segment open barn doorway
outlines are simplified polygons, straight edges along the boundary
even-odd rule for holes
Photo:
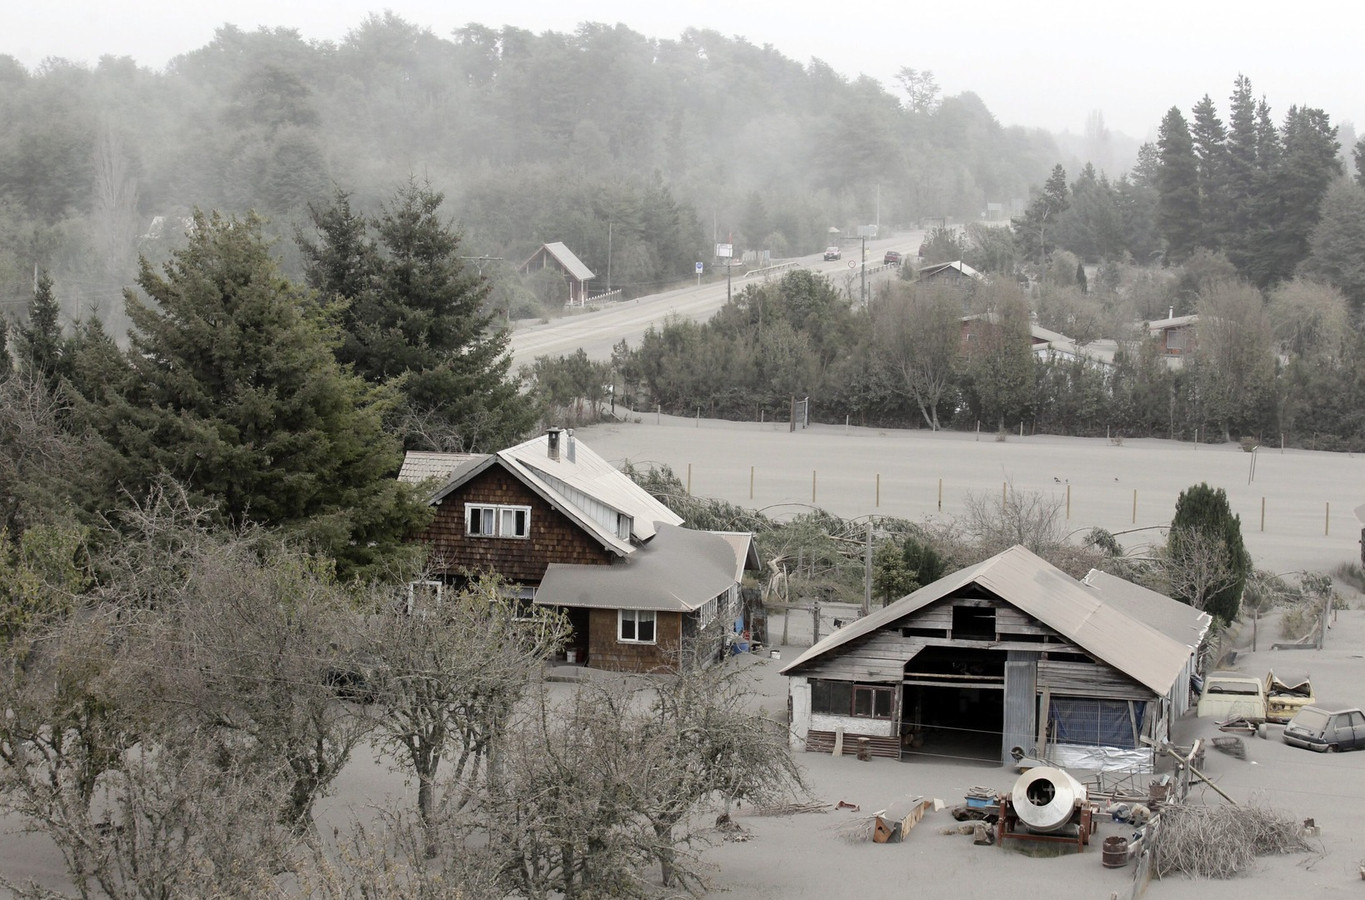
[[[902,696],[901,723],[902,759],[934,757],[1000,765],[1004,725],[1004,653],[966,648],[932,647],[919,652],[906,666]]]

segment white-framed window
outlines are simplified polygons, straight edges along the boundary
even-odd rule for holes
[[[525,539],[529,537],[531,513],[530,506],[519,506],[484,504],[466,504],[466,532],[469,536],[513,538]]]
[[[412,581],[407,585],[406,614],[412,615],[424,612],[432,607],[441,603],[444,586],[442,582],[431,580]]]
[[[704,628],[717,618],[719,606],[718,602],[718,598],[714,598],[703,605],[697,610],[697,624],[699,628]]]
[[[656,643],[656,612],[651,610],[626,610],[618,610],[618,641],[628,643],[642,643],[651,644]]]

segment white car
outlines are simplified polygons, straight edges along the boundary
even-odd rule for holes
[[[828,261],[841,259],[842,255],[841,249],[836,246],[828,246],[824,252],[824,260]]]

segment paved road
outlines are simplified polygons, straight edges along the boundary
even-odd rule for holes
[[[572,313],[546,323],[522,322],[515,325],[510,344],[514,370],[540,356],[571,355],[581,347],[592,360],[609,361],[614,346],[624,339],[636,347],[650,326],[660,327],[671,315],[700,322],[708,319],[726,303],[726,283],[722,281],[689,286],[608,306],[597,311]],[[818,254],[796,259],[798,265],[828,276],[839,290],[856,297],[859,292],[858,241],[844,244],[844,259],[827,262]],[[924,236],[923,231],[913,231],[866,243],[868,267],[880,266],[885,251],[895,249],[909,256],[916,252]],[[730,291],[737,294],[751,279],[733,278]],[[870,285],[874,279],[889,277],[889,271],[868,276]]]

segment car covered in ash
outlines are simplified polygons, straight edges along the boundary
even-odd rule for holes
[[[893,250],[887,250],[884,255],[883,263],[887,265],[900,265],[902,262],[902,255],[899,251]]]
[[[1333,752],[1365,748],[1365,712],[1357,708],[1352,708],[1333,711],[1314,706],[1306,706],[1299,710],[1285,727],[1282,734],[1283,741],[1289,745],[1320,752]]]
[[[1221,721],[1237,718],[1243,718],[1252,722],[1260,722],[1265,719],[1266,709],[1265,685],[1260,678],[1235,672],[1214,672],[1205,677],[1197,706],[1197,716],[1208,717]]]
[[[825,249],[823,257],[825,261],[836,260],[841,259],[842,255],[841,249],[837,246],[831,245]]]
[[[1266,720],[1275,723],[1287,723],[1303,708],[1314,704],[1315,698],[1311,682],[1307,675],[1278,676],[1272,669],[1266,676]]]

